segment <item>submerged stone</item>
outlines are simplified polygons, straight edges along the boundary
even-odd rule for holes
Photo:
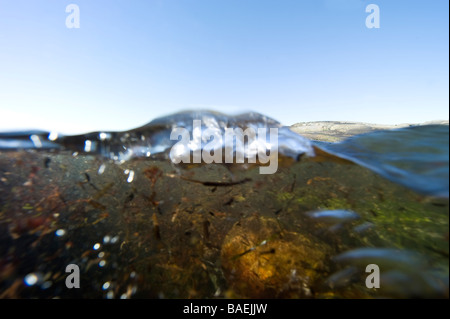
[[[205,125],[220,130],[226,127],[276,127],[284,134],[281,126],[271,119],[253,113],[240,117],[231,117],[211,112],[191,112],[154,120],[147,126],[126,132],[100,132],[72,137],[63,137],[35,131],[26,134],[0,134],[0,212],[0,298],[241,298],[359,298],[388,297],[392,298],[429,297],[448,298],[449,249],[448,234],[448,196],[435,197],[443,190],[440,180],[448,175],[449,170],[435,164],[446,165],[445,147],[438,152],[432,151],[440,142],[429,148],[419,145],[412,151],[413,140],[404,135],[381,134],[373,139],[395,136],[410,140],[407,153],[383,154],[380,165],[397,164],[404,158],[418,159],[418,167],[425,167],[415,172],[415,164],[402,171],[402,183],[391,183],[399,176],[374,173],[374,169],[353,159],[358,157],[370,161],[369,153],[382,153],[382,145],[375,150],[350,147],[349,160],[340,159],[346,148],[339,151],[313,143],[294,133],[284,135],[286,147],[278,153],[279,170],[274,174],[262,175],[257,168],[262,163],[226,164],[174,164],[169,158],[170,132],[174,125],[187,124],[200,117]],[[381,269],[381,289],[372,289],[365,287],[366,265],[378,262]],[[436,183],[421,187],[440,192],[420,192],[405,171],[413,171],[412,176],[442,173]],[[69,263],[79,266],[81,289],[67,289],[65,268]],[[344,225],[337,231],[326,231],[330,224]],[[39,274],[40,279],[32,286],[33,278],[28,274]]]
[[[221,251],[221,260],[225,275],[230,284],[230,288],[241,297],[258,298],[282,297],[287,298],[314,298],[314,293],[312,288],[316,283],[317,279],[321,277],[326,269],[325,262],[329,250],[326,245],[313,238],[309,238],[301,234],[282,229],[276,219],[255,216],[251,216],[236,223],[226,236]]]

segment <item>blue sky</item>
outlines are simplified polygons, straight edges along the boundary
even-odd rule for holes
[[[422,122],[449,118],[449,2],[445,0],[369,0],[121,0],[0,0],[0,130],[36,128],[65,133],[80,133],[93,130],[126,130],[146,123],[156,117],[187,109],[211,109],[233,114],[252,110],[271,116],[286,125],[304,121],[339,120],[390,124]],[[380,9],[380,29],[366,28],[366,5],[376,3]],[[78,5],[80,12],[80,29],[66,28],[66,6],[72,3]]]

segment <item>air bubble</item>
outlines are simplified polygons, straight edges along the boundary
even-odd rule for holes
[[[92,148],[92,142],[90,140],[86,140],[85,143],[84,151],[87,152],[91,152]]]
[[[43,289],[47,289],[51,287],[52,286],[52,282],[51,281],[47,281],[45,282],[41,285],[42,290]]]
[[[111,241],[111,237],[109,235],[105,235],[107,236],[104,236],[103,240],[104,244],[106,244],[110,242]]]
[[[24,279],[25,284],[28,286],[32,286],[38,283],[40,275],[33,273],[29,273],[31,274],[26,275]]]
[[[100,134],[99,132],[99,139],[102,141],[104,141],[108,139],[108,140],[112,138],[110,137],[112,137],[110,133],[101,132]]]
[[[129,183],[131,183],[133,181],[134,177],[134,172],[132,169],[129,173],[129,175],[127,181]]]
[[[50,132],[48,136],[48,138],[50,141],[54,141],[58,139],[59,134],[56,132]]]
[[[63,229],[59,229],[55,231],[55,235],[59,237],[61,237],[65,235],[66,233],[67,232]]]
[[[98,170],[98,174],[101,175],[103,174],[106,168],[106,165],[105,164],[101,164]]]
[[[30,138],[35,148],[40,148],[42,147],[42,143],[39,136],[37,135],[31,135]]]

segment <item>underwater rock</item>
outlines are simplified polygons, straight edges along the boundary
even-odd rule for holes
[[[222,246],[221,253],[222,266],[231,288],[238,296],[244,296],[250,298],[312,298],[314,293],[312,288],[325,270],[325,260],[329,251],[328,247],[312,238],[308,238],[302,234],[284,231],[275,219],[253,216],[236,223],[227,235]]]
[[[76,136],[58,136],[44,132],[0,133],[0,287],[0,298],[232,298],[316,298],[431,297],[448,298],[448,195],[437,198],[448,184],[448,128],[427,127],[372,133],[334,145],[311,142],[296,133],[288,132],[277,122],[256,113],[233,117],[205,111],[176,114],[155,120],[143,127],[125,132],[97,132]],[[256,168],[260,164],[218,165],[201,165],[183,166],[170,161],[170,133],[174,126],[184,124],[192,137],[200,137],[192,126],[193,119],[202,119],[202,129],[210,128],[221,136],[225,127],[277,127],[280,134],[278,172],[270,175],[260,174]],[[73,262],[79,266],[82,290],[66,288],[64,268]],[[370,289],[365,286],[366,266],[374,263],[381,267],[381,289]],[[338,231],[330,232],[324,228],[342,224]],[[399,165],[397,175],[385,167]],[[315,156],[300,156],[313,150]],[[40,275],[43,279],[27,286]]]

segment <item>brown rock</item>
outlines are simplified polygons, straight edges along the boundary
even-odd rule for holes
[[[324,264],[327,254],[327,247],[301,234],[284,231],[276,219],[252,216],[235,224],[225,238],[221,253],[222,264],[225,276],[230,284],[232,289],[235,294],[252,298],[313,298],[313,291],[312,287],[317,279],[322,276],[325,268]]]

